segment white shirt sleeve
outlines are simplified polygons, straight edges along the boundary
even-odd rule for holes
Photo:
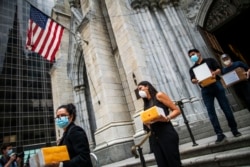
[[[63,162],[60,162],[59,165],[59,167],[63,167]]]

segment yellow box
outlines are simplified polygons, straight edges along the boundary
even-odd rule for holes
[[[40,166],[44,166],[52,163],[53,162],[60,162],[68,160],[70,160],[67,148],[64,144],[63,146],[57,146],[41,148],[41,150],[36,154],[38,154]]]
[[[227,88],[237,83],[242,81],[246,81],[247,79],[247,75],[246,77],[245,70],[243,68],[239,67],[234,70],[223,75],[222,74],[221,81],[222,83],[225,88]]]
[[[140,115],[141,119],[143,123],[153,123],[153,120],[160,117],[160,115],[166,116],[165,115],[164,110],[162,108],[155,106],[152,107],[146,110],[141,112]]]
[[[199,84],[203,87],[209,86],[210,85],[216,82],[216,79],[212,77],[208,77],[210,78],[207,78],[199,82]]]

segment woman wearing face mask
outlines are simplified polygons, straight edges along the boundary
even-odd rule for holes
[[[70,159],[69,161],[60,162],[48,165],[50,167],[92,167],[92,164],[90,156],[90,151],[88,139],[84,129],[74,124],[74,122],[76,118],[76,109],[74,105],[72,104],[69,104],[65,105],[59,106],[56,112],[56,117],[55,122],[58,127],[63,129],[64,131],[63,137],[61,139],[59,143],[59,145],[66,145],[69,153]]]
[[[146,124],[147,129],[151,131],[151,134],[150,138],[152,150],[154,154],[158,167],[180,167],[181,163],[179,151],[179,137],[170,120],[181,114],[180,110],[173,102],[169,97],[169,96],[162,92],[159,92],[154,88],[150,82],[146,81],[141,81],[138,85],[139,94],[144,102],[144,110],[146,110],[153,106],[161,107],[164,111],[166,116],[162,116],[152,121],[155,123]],[[170,108],[171,114],[169,111]]]
[[[0,160],[0,167],[17,167],[16,158],[17,158],[15,153],[13,153],[13,149],[11,144],[9,143],[4,143],[1,148],[1,152],[2,156]]]
[[[232,87],[237,95],[246,105],[250,113],[250,81],[249,81],[250,70],[249,66],[241,61],[237,61],[233,62],[231,58],[228,54],[222,54],[221,57],[221,61],[224,67],[221,72],[223,74],[225,74],[229,72],[234,70],[239,67],[243,68],[245,70],[245,74],[248,79],[248,80],[239,82],[233,85],[232,86]]]

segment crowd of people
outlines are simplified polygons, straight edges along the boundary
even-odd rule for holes
[[[226,139],[216,113],[214,101],[216,99],[225,116],[232,133],[234,137],[238,137],[242,135],[238,130],[236,121],[228,100],[226,96],[225,89],[222,84],[220,76],[234,70],[239,67],[243,68],[247,79],[232,86],[239,98],[243,100],[243,101],[250,112],[250,84],[248,79],[250,74],[250,69],[248,65],[240,61],[233,62],[231,58],[228,54],[222,54],[220,59],[223,66],[222,68],[214,58],[203,58],[199,50],[197,49],[192,49],[188,51],[188,55],[193,63],[193,66],[189,68],[190,79],[193,84],[199,85],[204,103],[211,123],[217,138],[215,143],[220,143]],[[137,85],[138,93],[144,102],[143,106],[144,110],[156,106],[163,109],[164,113],[150,123],[144,123],[143,126],[146,132],[152,132],[149,138],[150,144],[150,149],[154,154],[158,167],[181,167],[182,165],[179,150],[179,137],[177,132],[171,123],[171,119],[178,117],[181,113],[180,109],[176,106],[170,97],[166,93],[159,91],[148,81],[142,81]],[[63,136],[58,143],[58,145],[66,145],[69,154],[70,160],[48,164],[46,167],[78,167],[82,166],[89,167],[93,166],[91,161],[89,144],[87,136],[84,129],[74,123],[77,113],[75,105],[70,103],[71,104],[62,105],[57,108],[56,113],[55,124],[64,131]],[[24,167],[23,158],[24,154],[17,154],[13,152],[13,146],[9,143],[4,143],[1,148],[1,152],[0,167]],[[215,80],[212,83],[204,86],[197,78],[194,69],[205,63],[211,72],[211,77]]]

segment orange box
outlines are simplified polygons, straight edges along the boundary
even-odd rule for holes
[[[246,77],[245,70],[243,68],[239,67],[237,68],[236,69],[225,74],[221,76],[221,81],[224,87],[227,88],[237,83],[242,81],[246,81],[247,79],[247,75]]]
[[[57,146],[41,148],[41,150],[36,154],[38,154],[40,166],[44,166],[52,163],[53,162],[60,162],[68,160],[70,160],[67,148],[64,144],[63,146]]]
[[[141,119],[143,123],[153,123],[153,120],[160,117],[161,115],[165,116],[164,110],[162,108],[155,106],[152,107],[146,110],[141,112],[140,115]]]
[[[208,77],[210,78],[207,78],[199,82],[199,84],[203,87],[209,86],[210,85],[216,82],[216,79],[212,77]]]

